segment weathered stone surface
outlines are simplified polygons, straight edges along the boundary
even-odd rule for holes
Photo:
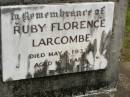
[[[125,20],[127,0],[118,0],[120,1],[114,0],[0,0],[0,5],[4,5],[27,4],[38,4],[49,3],[76,2],[83,2],[87,1],[91,2],[100,1],[115,1],[116,3],[115,14],[113,31],[113,35],[111,38],[111,44],[112,44],[110,48],[110,63],[111,65],[106,70],[96,71],[92,71],[74,74],[64,75],[49,77],[40,78],[34,79],[25,80],[10,82],[6,83],[2,82],[2,76],[0,76],[0,97],[70,97],[73,95],[79,95],[84,94],[88,91],[93,90],[97,90],[101,91],[108,88],[108,89],[111,88],[115,87],[116,84],[118,79],[118,66],[120,62],[119,60],[120,58],[120,52],[122,45],[123,36],[125,25]],[[2,75],[2,72],[0,72],[0,75]],[[105,97],[109,97],[107,96],[102,96]]]

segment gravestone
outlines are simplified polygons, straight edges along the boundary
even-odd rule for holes
[[[13,0],[11,1],[7,0],[1,1],[0,0],[1,7],[1,41],[2,39],[1,46],[1,69],[0,92],[0,96],[5,97],[71,97],[94,96],[103,96],[107,97],[107,95],[112,93],[116,91],[116,87],[118,80],[118,66],[120,63],[120,53],[123,41],[123,36],[125,25],[126,4],[127,4],[126,0],[82,0],[55,0]],[[17,26],[17,20],[15,21],[15,15],[6,15],[16,10],[18,14],[23,14],[26,9],[29,12],[36,12],[40,11],[35,7],[41,7],[45,6],[46,9],[42,8],[39,10],[45,11],[56,6],[56,2],[58,7],[56,9],[63,9],[67,6],[68,9],[71,9],[72,5],[75,6],[82,5],[82,10],[87,6],[92,6],[88,4],[95,4],[94,9],[98,8],[98,3],[100,5],[102,1],[107,2],[114,4],[114,14],[111,13],[107,21],[108,22],[113,22],[109,30],[106,35],[110,38],[103,38],[106,36],[103,32],[102,36],[98,36],[99,33],[94,36],[100,37],[101,41],[100,43],[102,47],[104,40],[108,41],[103,44],[107,46],[104,46],[101,51],[103,51],[103,48],[107,48],[108,52],[106,56],[108,62],[106,66],[102,68],[96,67],[87,67],[87,69],[83,69],[78,66],[76,70],[74,69],[67,68],[67,65],[65,69],[60,69],[57,74],[57,71],[50,70],[49,73],[43,72],[35,72],[33,75],[27,67],[28,72],[26,74],[26,78],[21,76],[25,70],[21,73],[15,72],[16,75],[11,74],[13,70],[10,73],[11,68],[8,63],[16,65],[16,68],[19,69],[21,61],[16,60],[21,60],[21,54],[20,54],[14,55],[11,50],[15,49],[16,53],[17,53],[16,49],[20,46],[14,44],[19,44],[19,38],[20,36],[22,40],[27,39],[22,43],[20,50],[23,50],[23,54],[27,57],[26,54],[29,52],[25,52],[23,48],[27,47],[26,40],[31,36],[21,36],[21,28]],[[42,21],[37,19],[38,24],[42,24],[45,20],[49,26],[51,23],[51,31],[55,33],[49,33],[47,38],[53,34],[53,38],[55,35],[57,33],[55,39],[59,38],[60,34],[56,30],[68,30],[72,27],[75,31],[77,31],[79,26],[74,27],[74,23],[77,25],[80,20],[80,28],[84,28],[82,34],[86,30],[84,25],[85,21],[79,19],[78,22],[74,22],[69,15],[68,22],[60,23],[62,22],[57,23],[53,18],[52,22],[46,19]],[[68,57],[68,52],[65,51],[60,55],[60,59],[64,62],[57,62],[58,65],[69,64],[70,64],[68,60],[71,57]],[[43,45],[43,41],[37,44],[36,39],[40,36],[36,37],[32,35],[33,38],[31,42],[33,47],[38,47]],[[97,49],[96,44],[97,42],[94,41],[93,44],[87,45],[87,48],[91,48],[88,51],[96,52],[95,49]],[[36,58],[40,56],[44,57],[44,54],[42,52],[39,56],[37,52],[32,51],[34,52],[29,55],[29,58]],[[82,35],[86,35],[86,42],[90,41],[89,38],[90,33],[88,31]],[[76,32],[76,34],[73,34],[70,39],[75,39],[75,37],[82,37],[78,34],[80,36],[75,36],[80,32]],[[100,28],[101,27],[104,27],[103,21],[104,17],[101,16]],[[109,5],[107,10],[108,14],[112,12],[111,5]],[[86,44],[80,44],[78,48],[85,48],[84,45]],[[87,50],[85,50],[82,55],[84,59]],[[51,51],[58,48],[53,47],[49,47]],[[36,32],[34,33],[40,32],[35,29],[29,32]],[[12,22],[10,27],[10,17],[12,16]],[[29,67],[30,67],[31,61],[27,61]],[[97,21],[95,21],[94,27],[99,27],[96,25]],[[64,28],[59,29],[61,23]],[[65,34],[61,31],[61,38]],[[66,36],[68,36],[66,39],[71,35],[65,33]],[[17,7],[21,7],[21,9],[17,11]],[[9,34],[11,31],[15,36],[10,36],[13,34]],[[64,50],[66,47],[59,46]],[[41,4],[39,5],[30,5],[32,4]],[[67,26],[73,24],[73,26],[69,27]],[[37,28],[32,25],[31,28]],[[59,40],[65,44],[62,39]],[[39,28],[43,27],[43,25],[40,25]],[[18,6],[11,7],[16,4]],[[67,21],[66,17],[63,21]],[[12,80],[20,80],[16,82]],[[74,47],[74,52],[77,52]],[[41,64],[46,64],[46,61]],[[34,23],[37,21],[35,20],[32,22]],[[93,28],[91,32],[95,31]],[[22,60],[23,64],[26,62]],[[9,77],[5,76],[6,75],[10,75]],[[67,3],[73,3],[71,4],[65,4]],[[81,7],[77,7],[77,11],[78,9]],[[92,7],[86,7],[88,9]],[[53,9],[52,11],[58,11]],[[18,43],[14,43],[16,40]],[[33,53],[37,53],[35,56]],[[106,61],[103,61],[104,65]],[[55,27],[58,25],[57,29]],[[15,37],[11,39],[10,37]],[[13,32],[12,29],[12,25],[13,27]],[[91,57],[90,61],[93,58]],[[109,1],[115,2],[113,3]],[[111,9],[110,11],[109,13],[109,9]],[[112,17],[113,15],[113,19],[111,19]],[[22,45],[26,44],[26,46]],[[11,61],[14,59],[15,61]],[[82,17],[81,19],[85,18]],[[89,25],[85,26],[88,27]],[[21,80],[18,79],[25,79]],[[96,3],[94,3],[97,2],[97,6]],[[44,30],[40,29],[38,30]],[[41,39],[38,40],[41,41]],[[98,23],[99,25],[99,20]]]

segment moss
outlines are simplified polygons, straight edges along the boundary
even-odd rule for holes
[[[130,61],[130,54],[127,58],[128,61]]]

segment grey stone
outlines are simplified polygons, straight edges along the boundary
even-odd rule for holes
[[[118,81],[118,67],[120,63],[121,48],[122,48],[124,34],[125,26],[125,21],[127,5],[127,0],[80,0],[0,0],[0,4],[1,6],[6,5],[12,5],[31,4],[37,4],[52,3],[56,3],[71,2],[69,3],[76,2],[92,2],[99,1],[97,2],[104,1],[114,1],[116,4],[115,13],[114,22],[111,40],[110,53],[110,65],[106,70],[98,71],[92,71],[80,73],[65,75],[56,76],[40,78],[25,80],[9,82],[4,83],[3,81],[2,83],[2,72],[1,67],[3,67],[0,64],[0,97],[71,97],[73,93],[73,95],[81,95],[85,93],[86,92],[93,90],[98,90],[97,92],[103,91],[106,89],[108,89],[115,88]],[[0,59],[1,64],[2,64],[1,60]],[[100,97],[102,97],[101,94]],[[108,97],[106,96],[105,96],[103,97]],[[55,96],[58,95],[60,96]]]

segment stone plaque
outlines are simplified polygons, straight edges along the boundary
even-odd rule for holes
[[[80,72],[85,72],[89,71],[96,70],[106,69],[109,64],[109,55],[110,39],[112,32],[113,22],[114,6],[114,2],[93,2],[89,3],[71,3],[73,4],[65,3],[61,4],[41,5],[29,5],[7,6],[1,6],[1,28],[2,50],[2,55],[3,77],[3,81],[17,80],[24,79],[56,75],[73,73]]]

